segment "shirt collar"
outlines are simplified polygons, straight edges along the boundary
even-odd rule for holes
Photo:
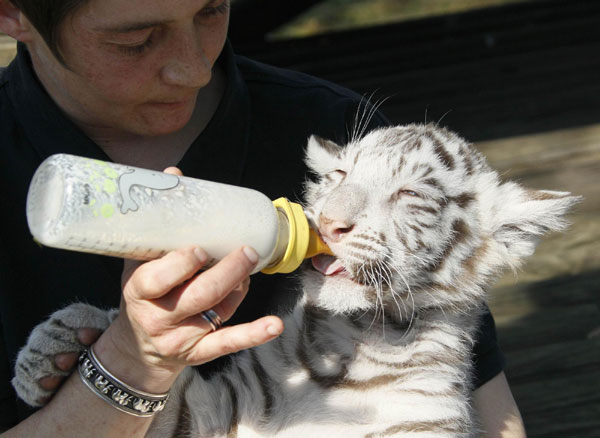
[[[178,165],[185,175],[232,184],[237,184],[241,181],[247,152],[248,138],[250,130],[250,97],[244,80],[238,68],[231,45],[227,42],[218,61],[223,67],[227,77],[225,90],[217,109],[208,125],[192,144]],[[42,160],[55,153],[68,153],[107,161],[111,161],[104,151],[90,139],[62,112],[47,93],[35,75],[26,45],[19,43],[17,57],[9,67],[4,77],[17,120],[22,124],[26,137]]]

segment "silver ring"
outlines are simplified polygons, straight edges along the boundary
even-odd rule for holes
[[[209,310],[201,312],[201,315],[206,322],[210,325],[213,332],[217,330],[222,326],[223,322],[221,318],[219,316],[214,310],[210,309]]]

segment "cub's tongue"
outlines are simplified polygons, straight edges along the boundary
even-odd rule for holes
[[[312,264],[315,269],[320,272],[324,275],[328,276],[333,275],[344,270],[344,267],[338,259],[332,256],[323,254],[318,254],[311,259]]]

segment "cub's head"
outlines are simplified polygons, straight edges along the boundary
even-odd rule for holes
[[[512,182],[502,183],[497,174],[487,165],[483,156],[460,137],[448,130],[431,125],[410,125],[378,129],[344,147],[313,136],[308,142],[306,162],[318,178],[306,184],[307,215],[336,257],[320,255],[312,259],[312,267],[305,272],[304,285],[308,300],[331,311],[344,313],[384,309],[387,316],[392,313],[402,318],[421,308],[477,305],[482,301],[484,286],[505,267],[517,268],[522,259],[533,253],[536,237],[548,231],[562,229],[565,225],[562,217],[579,198],[560,192],[528,190]]]

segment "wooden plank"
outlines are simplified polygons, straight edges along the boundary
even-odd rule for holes
[[[289,66],[296,66],[301,69],[312,68],[323,73],[337,70],[336,65],[345,71],[352,66],[357,68],[366,67],[361,62],[363,56],[386,56],[382,60],[390,60],[389,56],[397,57],[403,69],[428,65],[446,65],[448,59],[480,58],[482,53],[490,55],[495,51],[519,52],[530,52],[541,47],[556,47],[563,44],[596,40],[600,32],[594,20],[600,12],[600,5],[595,0],[579,0],[575,2],[552,0],[546,1],[528,2],[406,22],[334,33],[293,40],[246,44],[242,41],[235,41],[238,50],[270,63]],[[427,47],[440,49],[435,57],[431,57]],[[457,48],[471,46],[472,51],[462,52]],[[330,60],[333,55],[339,63],[334,65]],[[412,53],[412,57],[402,57]],[[449,52],[448,47],[456,48]]]
[[[525,383],[512,385],[512,391],[522,411],[529,415],[540,414],[579,407],[583,405],[597,405],[600,401],[600,370],[595,370],[576,374],[567,373],[561,377],[548,379],[539,379]],[[596,419],[600,423],[600,417]]]
[[[598,438],[600,426],[600,402],[596,400],[591,403],[566,409],[551,410],[547,412],[533,415],[525,414],[524,421],[527,432],[527,437],[532,438]]]
[[[230,28],[229,37],[235,41],[262,41],[267,33],[278,27],[283,23],[289,21],[307,9],[322,1],[323,0],[295,0],[291,2],[281,2],[281,0],[235,0],[231,5]]]
[[[0,66],[4,66],[8,64],[14,57],[16,53],[16,44],[15,40],[5,35],[0,35]]]
[[[580,47],[552,50],[507,56],[493,59],[483,59],[413,71],[403,72],[392,70],[385,76],[366,75],[359,81],[343,83],[351,88],[364,92],[378,91],[378,96],[394,96],[383,105],[384,112],[396,123],[422,121],[427,108],[430,120],[437,120],[450,110],[444,119],[444,124],[453,128],[472,141],[550,130],[600,122],[600,85],[594,78],[600,74],[600,59],[590,59],[589,54],[600,51],[600,42]]]
[[[600,311],[595,303],[585,305],[575,305],[559,309],[551,309],[523,315],[495,315],[498,332],[498,338],[502,349],[507,352],[524,349],[533,348],[541,345],[578,340],[587,339],[588,335],[598,327],[600,320]]]
[[[577,47],[595,46],[600,39],[600,31],[594,30],[591,35],[585,30],[593,25],[589,18],[582,18],[566,28],[564,22],[559,21],[547,30],[539,29],[533,34],[530,26],[526,26],[527,32],[521,34],[519,28],[511,28],[503,31],[507,36],[498,35],[490,28],[475,34],[443,36],[433,41],[395,44],[391,36],[377,42],[361,51],[355,46],[347,54],[333,46],[329,50],[329,61],[325,56],[327,51],[323,50],[323,59],[319,58],[318,53],[305,57],[298,53],[285,64],[280,60],[265,58],[260,60],[283,65],[350,85],[359,86],[372,77],[382,78],[382,82],[387,83],[386,79],[397,74],[422,74],[427,71],[454,66],[467,66],[474,61],[482,62],[494,66],[493,60],[507,60],[539,54],[539,61],[550,67],[552,72],[571,68],[571,63],[584,64],[593,63],[595,59],[568,57],[570,63],[564,64],[564,56]],[[535,64],[526,62],[520,65],[516,64],[500,65],[508,75],[513,71],[535,71]],[[562,32],[580,36],[581,40],[574,42],[566,40],[556,41],[557,32],[562,38]],[[521,39],[528,39],[536,45],[529,48]],[[358,30],[356,35],[347,36],[350,42],[359,38]],[[479,80],[485,80],[486,76],[481,76]],[[296,51],[291,49],[292,54]]]
[[[507,178],[513,179],[518,177],[525,185],[531,185],[531,182],[540,171],[549,172],[559,171],[566,167],[591,167],[595,170],[600,170],[600,125],[597,124],[562,130],[553,130],[549,132],[476,143],[476,148],[485,154],[490,164]],[[545,186],[549,186],[552,181],[550,177]]]
[[[537,1],[466,13],[282,42],[245,45],[239,40],[236,46],[238,51],[272,64],[295,69],[326,78],[368,95],[377,90],[377,97],[392,96],[381,108],[395,124],[423,121],[427,110],[429,120],[437,120],[449,111],[444,120],[445,124],[473,141],[575,126],[600,122],[600,58],[591,54],[600,52],[600,1]]]
[[[489,305],[495,315],[501,318],[505,315],[519,316],[552,309],[561,310],[568,306],[574,306],[598,304],[600,285],[600,271],[593,271],[575,275],[567,275],[536,282],[520,283],[495,288],[492,297],[489,301]]]
[[[600,337],[596,337],[573,341],[557,343],[513,351],[507,354],[507,364],[505,372],[512,386],[534,381],[560,379],[570,375],[596,371],[600,370]]]
[[[519,271],[516,277],[509,271],[497,283],[492,291],[491,307],[494,313],[515,312],[533,306],[545,308],[555,305],[566,305],[581,302],[582,294],[588,294],[592,302],[600,303],[600,187],[597,182],[600,171],[600,124],[580,127],[477,143],[476,147],[485,154],[491,166],[498,170],[504,179],[516,180],[528,187],[542,189],[569,191],[585,198],[568,218],[572,225],[563,233],[554,233],[543,238],[535,253]]]
[[[511,385],[513,393],[522,413],[529,437],[570,437],[597,436],[600,425],[600,369],[583,373],[566,373],[562,377],[547,379],[541,379],[521,384]]]

